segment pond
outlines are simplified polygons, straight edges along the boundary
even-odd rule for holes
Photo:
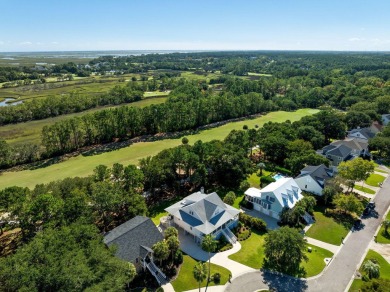
[[[22,100],[13,102],[11,102],[15,100],[15,98],[6,98],[2,101],[0,101],[0,107],[6,106],[15,105],[23,103],[23,101]]]

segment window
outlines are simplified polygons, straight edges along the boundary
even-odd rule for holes
[[[271,197],[270,200],[271,202],[275,202],[275,198],[273,197]]]
[[[307,189],[307,185],[305,185],[305,189]]]
[[[268,205],[268,209],[271,209],[271,205],[269,203]]]
[[[139,259],[137,257],[135,262],[138,263],[139,261]]]

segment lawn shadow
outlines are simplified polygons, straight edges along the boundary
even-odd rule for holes
[[[306,291],[308,287],[306,279],[303,279],[285,275],[265,270],[262,270],[263,282],[268,285],[270,289],[268,290],[273,291],[293,291],[295,292]]]

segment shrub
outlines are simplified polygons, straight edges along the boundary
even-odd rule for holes
[[[267,230],[266,227],[266,223],[261,219],[253,217],[244,213],[240,213],[239,215],[239,219],[244,225],[249,226],[256,230],[260,232],[264,232]]]
[[[234,192],[230,191],[231,192],[228,192],[225,196],[223,200],[223,202],[229,205],[233,205],[236,198],[236,196]]]
[[[275,169],[275,171],[288,175],[291,175],[292,173],[291,171],[287,169],[282,167],[276,166]]]
[[[265,184],[269,184],[276,181],[275,180],[273,177],[269,176],[262,176],[260,179],[260,181],[262,185]]]
[[[239,232],[237,237],[239,241],[243,241],[249,238],[251,234],[251,233],[250,229],[245,229],[247,230],[243,230],[242,232]]]
[[[246,190],[250,188],[250,183],[247,181],[242,181],[240,184],[239,189],[242,193],[246,191]]]
[[[215,284],[219,284],[220,283],[221,277],[220,273],[216,273],[211,277],[213,277],[213,281]]]
[[[249,210],[253,209],[253,203],[245,200],[245,198],[244,196],[241,202],[240,201],[240,206],[247,209],[251,209]]]
[[[183,255],[181,250],[177,250],[174,255],[174,264],[177,266],[183,263]]]

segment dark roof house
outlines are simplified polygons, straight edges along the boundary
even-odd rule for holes
[[[374,137],[375,135],[370,128],[371,127],[366,127],[364,128],[360,128],[354,129],[348,132],[348,137],[351,138],[359,138],[368,140],[369,139]]]
[[[117,257],[123,260],[134,263],[139,259],[144,259],[148,253],[152,252],[151,247],[159,241],[163,240],[163,236],[149,217],[137,216],[132,219],[120,225],[109,232],[105,235],[103,240],[105,244],[109,246],[114,245],[117,247],[116,254]]]

